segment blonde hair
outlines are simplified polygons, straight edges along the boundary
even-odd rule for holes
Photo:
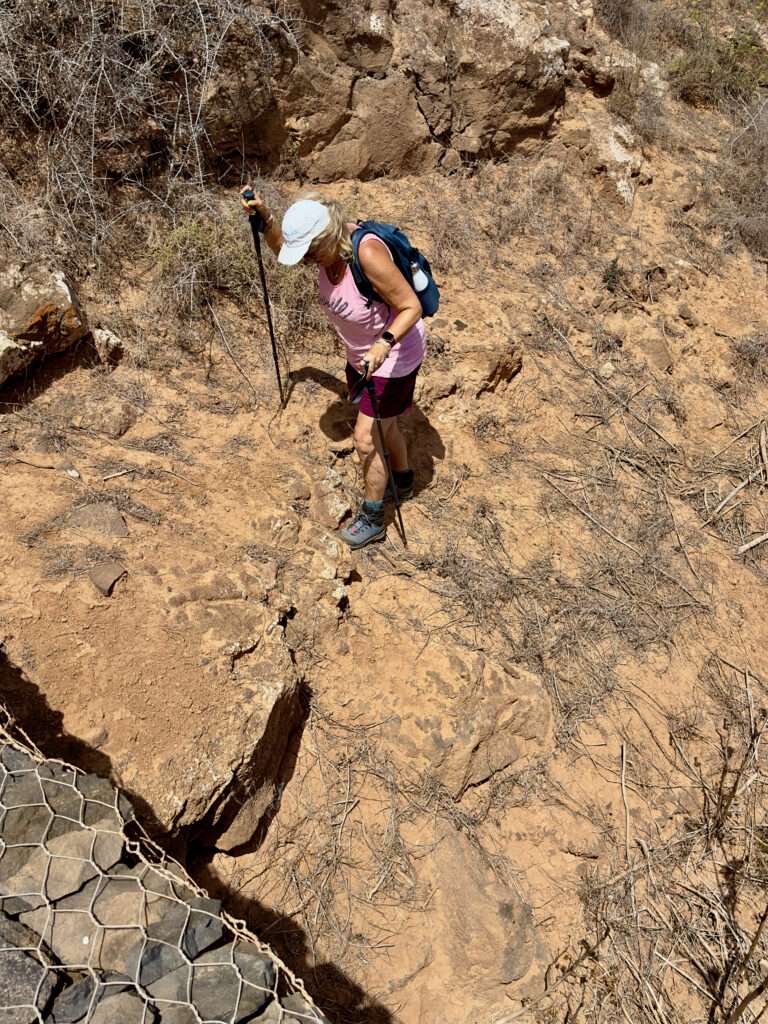
[[[348,225],[348,219],[342,206],[338,201],[327,199],[320,192],[313,190],[301,194],[299,198],[313,200],[322,203],[328,211],[330,218],[329,224],[313,241],[310,247],[310,252],[314,255],[322,253],[332,253],[348,261],[352,259],[352,246],[351,235]]]

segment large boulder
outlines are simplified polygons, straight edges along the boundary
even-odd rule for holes
[[[0,267],[0,384],[41,357],[59,353],[71,347],[88,332],[87,320],[74,289],[63,272],[40,264],[7,264]]]

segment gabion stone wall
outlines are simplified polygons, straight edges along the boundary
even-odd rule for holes
[[[0,1024],[80,1024],[244,1024],[253,1020],[269,1024],[328,1024],[306,994],[303,986],[272,952],[193,883],[179,865],[165,857],[142,833],[128,801],[108,781],[82,772],[68,764],[46,758],[17,730],[0,704]]]

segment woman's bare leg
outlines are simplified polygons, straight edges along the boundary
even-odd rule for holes
[[[382,501],[388,480],[387,471],[378,431],[374,418],[359,411],[354,433],[354,442],[363,471],[366,501]],[[382,427],[386,448],[390,455],[392,468],[400,471],[408,468],[407,451],[405,440],[399,429],[396,417],[382,419]]]
[[[390,456],[393,471],[403,472],[409,469],[407,446],[405,438],[400,429],[399,417],[394,417],[383,422],[385,427],[385,443]],[[392,424],[387,430],[386,424]]]

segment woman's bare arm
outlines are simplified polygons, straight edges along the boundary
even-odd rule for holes
[[[367,239],[360,243],[358,255],[361,268],[379,296],[397,313],[388,328],[398,342],[418,321],[422,314],[421,304],[418,297],[394,263],[384,243],[371,239]]]

